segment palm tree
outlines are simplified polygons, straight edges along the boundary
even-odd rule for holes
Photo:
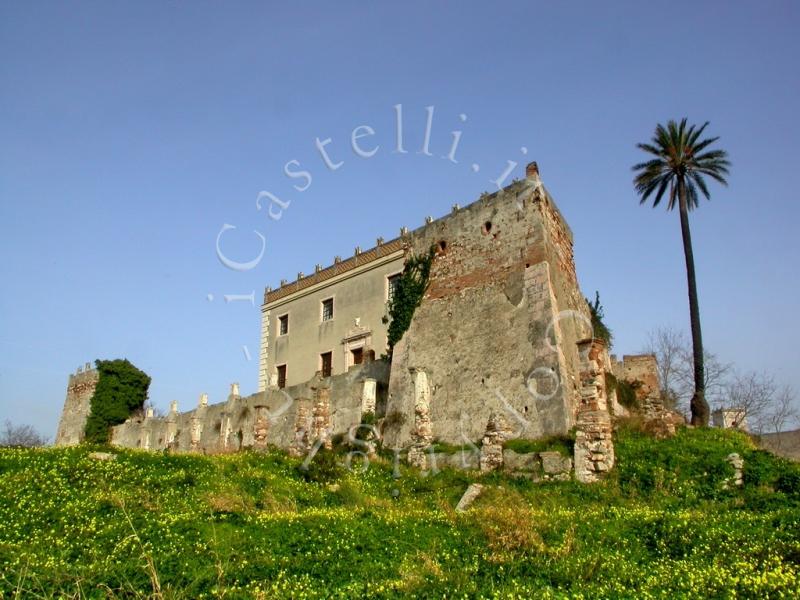
[[[690,405],[692,426],[707,426],[709,418],[709,408],[705,395],[703,351],[697,289],[688,213],[699,206],[698,188],[706,199],[711,198],[703,176],[707,176],[726,186],[729,163],[725,150],[709,150],[708,147],[720,138],[716,137],[699,140],[709,122],[698,128],[694,125],[687,127],[687,119],[683,118],[680,123],[670,120],[666,127],[658,124],[650,144],[641,143],[636,146],[651,155],[651,159],[633,166],[635,173],[634,185],[642,205],[654,194],[653,207],[657,206],[668,191],[667,209],[671,210],[678,205],[687,274],[691,329],[692,334],[695,390]]]

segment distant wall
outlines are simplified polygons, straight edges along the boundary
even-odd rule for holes
[[[92,367],[91,363],[86,363],[85,367],[78,368],[77,372],[69,375],[66,398],[60,419],[54,444],[58,446],[65,446],[76,445],[84,439],[84,429],[90,410],[90,402],[99,378],[97,370]]]

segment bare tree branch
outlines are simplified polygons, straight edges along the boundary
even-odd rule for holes
[[[44,446],[47,440],[42,436],[30,425],[14,425],[10,420],[6,420],[3,428],[0,432],[0,447],[39,447]]]

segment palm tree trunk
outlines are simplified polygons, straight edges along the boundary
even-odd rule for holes
[[[692,337],[695,391],[690,403],[691,413],[691,425],[696,426],[707,426],[709,421],[709,407],[704,395],[705,391],[704,360],[697,288],[687,204],[685,184],[683,178],[678,179],[679,211],[687,274],[691,329]]]

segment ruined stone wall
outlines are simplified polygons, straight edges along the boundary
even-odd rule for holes
[[[408,447],[415,441],[416,417],[421,411],[415,392],[420,371],[425,373],[430,391],[426,398],[432,439],[452,443],[481,440],[492,413],[503,412],[511,430],[510,437],[533,438],[566,432],[573,426],[577,401],[579,361],[575,341],[591,334],[586,305],[576,283],[571,233],[539,181],[535,172],[526,179],[461,209],[454,206],[454,212],[411,233],[407,239],[411,251],[420,256],[433,246],[438,251],[432,266],[430,286],[407,331],[394,350],[387,411],[392,426],[386,429],[386,443],[395,447]],[[391,418],[394,412],[407,418]]]
[[[90,410],[90,402],[99,378],[97,370],[92,367],[90,363],[86,363],[85,367],[78,369],[75,374],[69,374],[66,398],[60,419],[54,444],[58,446],[67,446],[79,444],[84,438],[84,429]]]
[[[640,402],[649,397],[661,394],[656,358],[654,354],[643,354],[641,355],[624,355],[621,362],[612,357],[611,363],[614,375],[617,379],[626,381],[631,383],[638,382],[638,386],[636,392],[637,398]]]
[[[587,339],[579,342],[579,355],[581,359],[580,384],[580,402],[577,413],[574,452],[575,478],[579,481],[586,483],[595,482],[613,467],[615,460],[615,455],[612,437],[612,425],[609,410],[609,401],[605,381],[606,366],[609,362],[605,343],[598,339]]]
[[[245,448],[261,448],[271,445],[286,449],[297,447],[299,438],[306,450],[318,439],[346,432],[352,426],[360,423],[363,410],[381,401],[380,390],[385,389],[389,374],[388,365],[380,360],[352,367],[348,372],[327,378],[316,378],[302,384],[280,389],[273,387],[246,397],[239,395],[238,384],[233,384],[226,401],[209,405],[207,394],[202,394],[196,409],[178,414],[176,402],[166,417],[154,417],[151,410],[142,418],[134,418],[112,428],[111,444],[121,447],[211,453],[233,452]]]

